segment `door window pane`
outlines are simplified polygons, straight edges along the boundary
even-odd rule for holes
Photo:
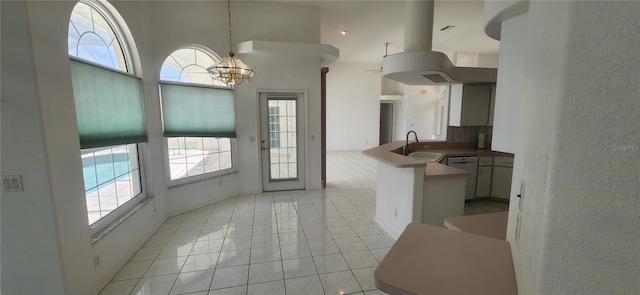
[[[268,98],[268,113],[269,131],[268,135],[269,145],[270,180],[289,180],[298,178],[297,167],[297,148],[296,131],[295,127],[297,123],[296,100],[292,99]]]

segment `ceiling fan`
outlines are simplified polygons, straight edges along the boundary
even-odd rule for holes
[[[381,65],[380,69],[370,70],[365,70],[368,72],[372,72],[372,74],[382,73],[381,72],[383,71],[383,67]],[[388,54],[388,45],[391,43],[387,42],[384,42],[385,50],[385,56],[384,54],[383,58],[387,56]]]

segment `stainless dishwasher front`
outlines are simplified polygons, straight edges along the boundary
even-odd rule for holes
[[[447,157],[447,165],[463,170],[470,172],[470,176],[466,179],[465,200],[471,199],[475,198],[477,176],[478,162],[478,156],[461,156],[459,157]]]

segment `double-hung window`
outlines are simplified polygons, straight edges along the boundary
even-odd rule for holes
[[[91,228],[100,228],[114,220],[133,207],[143,196],[143,184],[138,143],[147,142],[142,101],[141,81],[135,74],[131,61],[131,54],[121,32],[127,25],[118,26],[114,18],[105,5],[96,1],[82,0],[74,7],[69,23],[68,42],[73,89],[81,151],[83,175],[88,221]]]
[[[214,64],[219,58],[216,54],[204,48],[196,47],[190,47],[174,51],[163,63],[160,76],[161,83],[160,88],[162,108],[164,137],[166,137],[170,180],[172,184],[179,184],[235,171],[234,159],[235,131],[235,116],[234,93],[232,89],[221,83],[212,79],[206,69]]]

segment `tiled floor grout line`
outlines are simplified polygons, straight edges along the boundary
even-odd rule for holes
[[[219,251],[218,252],[218,258],[216,259],[216,263],[214,267],[214,269],[211,280],[209,284],[208,290],[210,290],[211,290],[213,283],[214,278],[218,269],[217,265],[218,265],[222,251],[222,247],[224,247],[224,243],[228,230],[228,226],[227,228],[223,234],[222,244]],[[232,212],[231,216],[229,218],[229,224],[230,224],[232,216],[233,216],[233,210],[230,212]],[[214,214],[212,209],[212,211],[209,216],[213,215]],[[217,205],[212,208],[214,210]],[[234,206],[234,211],[235,209],[235,204]],[[208,217],[207,222],[209,219]],[[209,241],[209,239],[206,240]],[[208,291],[206,292],[209,293]]]

